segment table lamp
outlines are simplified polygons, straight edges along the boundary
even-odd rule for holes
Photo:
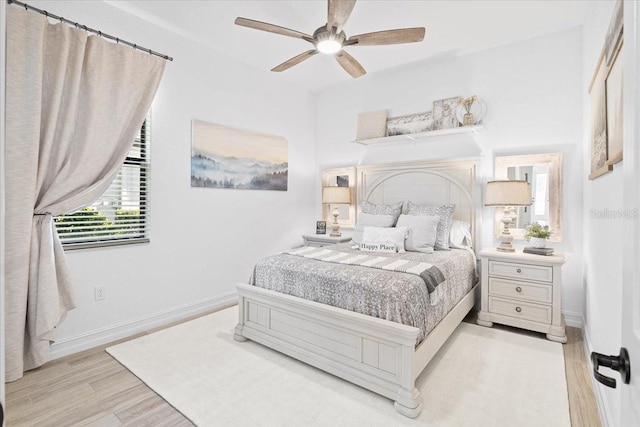
[[[333,215],[334,219],[332,225],[332,229],[330,236],[339,237],[341,236],[340,227],[337,220],[339,215],[338,204],[350,204],[351,202],[349,187],[341,187],[334,186],[330,187],[323,187],[322,200],[322,204],[335,204],[334,209],[331,214]]]
[[[497,250],[504,252],[514,252],[515,250],[512,245],[513,237],[510,232],[509,227],[512,221],[512,217],[509,212],[511,207],[518,206],[529,206],[532,204],[530,184],[525,181],[510,180],[504,180],[500,181],[491,181],[487,183],[485,197],[485,206],[501,206],[505,208],[501,222],[505,225],[501,234],[501,243]]]

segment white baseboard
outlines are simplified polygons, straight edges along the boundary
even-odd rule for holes
[[[610,414],[609,407],[606,396],[603,390],[603,386],[598,382],[595,379],[592,375],[590,375],[595,393],[598,408],[601,420],[602,426],[605,427],[613,426],[614,424]],[[587,356],[587,360],[590,372],[593,372],[593,366],[590,359],[590,355],[593,350],[587,330],[587,326],[585,323],[585,326],[582,330],[584,350]]]
[[[238,299],[236,290],[212,298],[206,299],[198,302],[177,307],[161,312],[82,334],[55,342],[50,347],[49,359],[53,360],[124,338],[177,321],[208,311],[220,309],[237,303]]]
[[[574,327],[578,328],[583,329],[584,323],[584,319],[582,313],[578,313],[566,311],[562,311],[566,326]]]

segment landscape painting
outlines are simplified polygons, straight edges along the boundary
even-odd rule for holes
[[[288,141],[282,137],[231,128],[193,119],[192,126],[191,187],[288,191]]]

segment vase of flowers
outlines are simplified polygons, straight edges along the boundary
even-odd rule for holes
[[[548,238],[552,235],[552,231],[550,230],[548,225],[543,226],[539,223],[535,223],[526,227],[526,233],[524,237],[530,242],[532,247],[537,248],[542,248],[546,247],[546,242]]]
[[[471,110],[472,105],[476,100],[477,98],[474,94],[474,96],[460,100],[460,105],[462,105],[466,112],[463,117],[463,126],[471,126],[475,124],[475,118]]]

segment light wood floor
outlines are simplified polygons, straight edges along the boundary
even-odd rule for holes
[[[38,369],[26,373],[22,379],[6,385],[7,404],[6,425],[11,426],[155,426],[179,427],[192,425],[188,420],[104,351],[107,345],[51,362]],[[572,427],[601,427],[589,371],[584,352],[581,331],[576,328],[567,328],[568,343],[564,345],[564,351]],[[528,333],[515,328],[495,325],[519,333]],[[125,341],[144,335],[143,333],[120,341]],[[472,317],[468,317],[465,321],[472,321]]]

